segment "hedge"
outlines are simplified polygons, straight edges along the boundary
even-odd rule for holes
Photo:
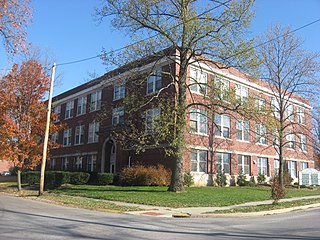
[[[70,172],[70,183],[73,184],[79,185],[86,184],[87,184],[90,178],[90,174],[85,172]]]
[[[109,185],[113,183],[114,181],[115,174],[109,173],[98,173],[97,176],[97,184],[100,185]]]

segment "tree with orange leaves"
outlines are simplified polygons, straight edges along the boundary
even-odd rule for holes
[[[4,44],[7,52],[13,54],[23,51],[27,50],[26,35],[26,27],[30,22],[32,17],[30,5],[30,0],[0,0],[0,35],[3,39]]]
[[[46,119],[46,102],[43,100],[49,88],[49,77],[41,64],[34,60],[29,60],[19,65],[15,63],[8,75],[0,79],[0,132],[0,159],[12,161],[14,165],[22,169],[31,169],[35,166],[40,164],[43,150],[42,137],[44,136]],[[52,123],[50,127],[52,132],[56,132],[58,127]],[[53,144],[49,140],[49,146]]]

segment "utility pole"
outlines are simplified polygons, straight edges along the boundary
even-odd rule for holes
[[[49,135],[50,122],[51,112],[52,98],[54,81],[54,77],[55,73],[56,63],[53,63],[51,74],[51,78],[49,95],[48,104],[47,114],[47,118],[46,125],[44,142],[43,147],[43,154],[41,168],[40,182],[39,195],[40,197],[43,193],[44,189],[44,185],[45,171],[47,154],[47,150]]]

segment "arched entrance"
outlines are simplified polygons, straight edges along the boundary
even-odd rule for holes
[[[106,172],[115,173],[116,171],[116,144],[114,140],[109,138],[104,142],[103,146],[102,153],[101,172]]]

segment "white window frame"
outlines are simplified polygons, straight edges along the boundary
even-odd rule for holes
[[[226,138],[230,139],[231,137],[231,121],[230,116],[219,114],[216,113],[214,117],[215,127],[215,136],[220,137]],[[225,134],[225,130],[227,130],[227,135]]]
[[[230,85],[230,81],[226,79],[221,77],[221,76],[216,75],[215,78],[215,88],[217,92],[217,93],[214,94],[218,96],[218,99],[225,101],[229,101]]]
[[[50,161],[50,168],[54,170],[56,166],[56,158],[51,158]]]
[[[200,94],[201,95],[207,95],[208,89],[207,85],[208,79],[208,74],[202,70],[191,67],[190,70],[190,81],[189,88],[192,93]]]
[[[290,132],[288,132],[286,136],[286,138],[287,144],[286,142],[287,149],[291,149],[294,150],[296,146],[295,135],[294,133]]]
[[[58,141],[59,137],[59,133],[57,132],[51,134],[51,139],[52,143],[56,144]]]
[[[191,172],[196,172],[207,173],[207,167],[208,155],[208,151],[205,150],[191,149]]]
[[[238,171],[242,171],[242,173],[246,175],[250,175],[251,167],[251,157],[248,155],[240,155],[239,153],[238,158]],[[247,164],[246,162],[247,160]]]
[[[308,168],[308,162],[300,162],[300,171],[304,170],[304,169]]]
[[[97,156],[96,154],[90,154],[92,155],[88,155],[87,160],[87,171],[90,172],[94,172],[96,170]]]
[[[148,76],[147,81],[147,86],[146,93],[148,94],[152,94],[158,92],[162,87],[162,72],[161,68],[157,68],[152,74]]]
[[[77,100],[77,116],[78,116],[82,115],[86,113],[87,97],[88,96],[82,96],[83,97],[79,97]]]
[[[261,123],[256,123],[255,127],[256,133],[256,143],[262,145],[267,145],[267,129],[265,125]]]
[[[151,108],[146,111],[146,115],[145,128],[146,133],[153,133],[155,130],[155,124],[157,119],[159,119],[161,112],[160,108]]]
[[[271,100],[271,108],[273,111],[274,117],[275,117],[279,118],[280,116],[280,106],[279,102],[276,97],[272,97]]]
[[[202,134],[203,135],[207,135],[208,133],[208,113],[207,111],[202,109],[190,108],[190,129],[192,133]],[[192,126],[193,125],[195,126]]]
[[[258,174],[262,174],[268,176],[269,176],[268,171],[268,158],[264,157],[258,157],[257,162],[258,160]]]
[[[61,169],[64,170],[68,170],[69,161],[68,157],[62,157],[61,160]]]
[[[99,135],[97,134],[99,131],[100,126],[100,122],[91,122],[93,123],[89,123],[88,136],[88,143],[95,143],[99,142]]]
[[[303,107],[298,107],[297,109],[298,123],[304,125],[306,125],[306,121],[305,110]]]
[[[74,100],[72,100],[66,103],[65,115],[65,119],[69,119],[73,117],[74,113]]]
[[[76,170],[82,170],[83,157],[81,156],[76,156],[74,160],[75,160],[75,164]]]
[[[300,151],[305,152],[307,152],[307,138],[305,134],[299,134],[299,147]]]
[[[242,103],[246,102],[249,96],[249,88],[245,86],[238,84],[236,84],[236,90],[235,92],[237,100],[238,100]]]
[[[293,122],[294,120],[294,108],[293,104],[288,104],[286,108],[285,114],[286,112],[286,117],[289,121]]]
[[[250,141],[250,122],[246,120],[237,120],[236,123],[237,136],[237,140],[248,142]]]
[[[288,165],[288,171],[290,175],[292,178],[296,178],[297,176],[297,165],[296,163],[298,162],[289,160],[287,163]]]
[[[266,100],[264,98],[258,97],[257,96],[255,103],[256,109],[259,111],[265,111],[266,109]]]
[[[80,126],[76,126],[75,131],[75,145],[79,145],[84,144],[84,137],[85,125],[78,125]]]
[[[56,115],[55,119],[54,120],[55,123],[59,122],[61,117],[61,105],[57,105],[59,106],[55,106],[53,109],[53,111]]]
[[[114,86],[113,101],[115,101],[121,99],[125,97],[125,82],[121,82],[123,83],[116,83]]]
[[[229,153],[220,152],[216,152],[215,154],[216,164],[216,171],[219,171],[220,166],[222,171],[226,174],[230,174],[231,172],[231,154]]]
[[[72,130],[72,128],[67,128],[69,129],[64,129],[63,136],[63,145],[64,147],[71,146]]]
[[[90,94],[90,112],[96,111],[101,109],[102,94],[102,90],[97,90],[97,91]]]
[[[123,124],[124,122],[124,107],[120,107],[116,108],[113,108],[112,113],[112,125],[114,125],[114,126],[119,124]]]
[[[280,165],[280,160],[278,159],[274,159],[274,175],[279,175]]]

